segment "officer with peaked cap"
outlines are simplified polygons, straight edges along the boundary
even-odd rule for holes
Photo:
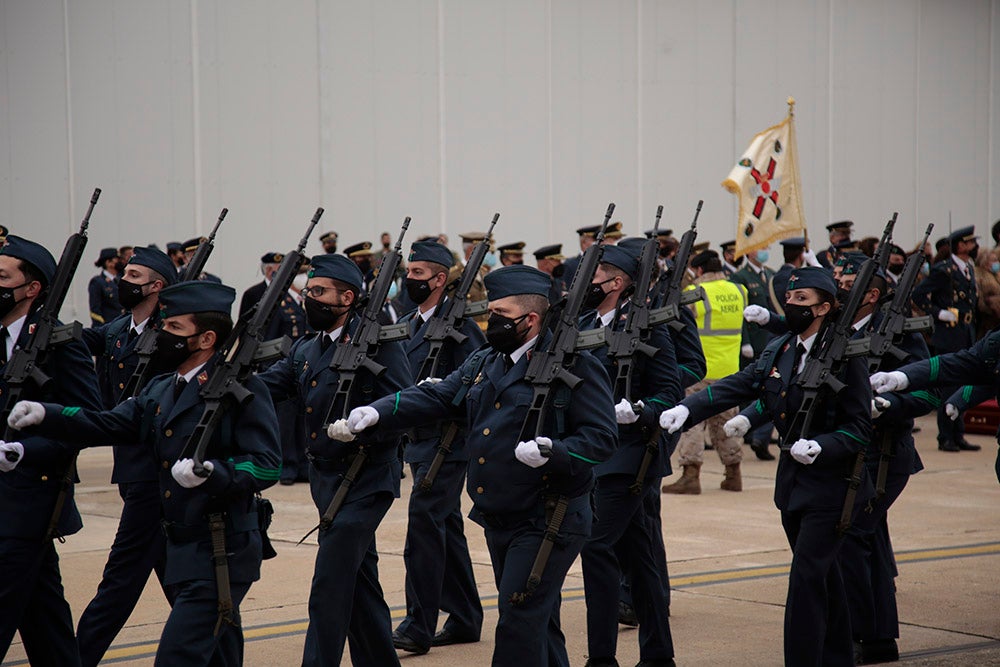
[[[303,665],[339,665],[347,642],[354,662],[366,665],[399,665],[392,641],[391,616],[379,583],[375,531],[400,491],[399,437],[379,433],[348,444],[328,438],[323,424],[334,401],[342,376],[331,364],[338,345],[347,344],[362,320],[355,311],[363,286],[363,275],[355,262],[341,254],[315,255],[303,295],[309,325],[318,333],[295,342],[286,357],[260,374],[275,401],[294,400],[305,417],[310,488],[319,514],[324,514],[362,445],[367,456],[342,505],[328,527],[321,528],[309,604],[309,620],[303,656]],[[387,369],[379,377],[362,369],[353,381],[349,408],[399,391],[412,383],[403,345],[397,341],[380,344],[373,360]]]
[[[726,277],[730,278],[737,272],[744,261],[744,257],[734,258],[736,244],[735,240],[723,242],[719,247],[722,252],[722,270]]]
[[[145,447],[115,446],[113,450],[114,465],[111,480],[118,488],[123,504],[118,527],[96,595],[80,617],[77,630],[82,666],[87,667],[97,665],[127,621],[142,594],[150,574],[154,571],[168,601],[173,602],[173,589],[163,585],[165,572],[165,537],[159,524],[160,510],[157,461]],[[132,397],[124,392],[140,361],[136,348],[139,337],[145,330],[159,328],[159,292],[177,281],[176,270],[168,255],[152,247],[137,247],[119,282],[119,297],[128,313],[97,328],[84,330],[83,341],[95,359],[103,409],[109,410]]]
[[[579,238],[580,254],[576,256],[566,259],[563,264],[564,268],[564,280],[568,288],[578,267],[581,258],[586,249],[595,242],[597,234],[601,231],[601,225],[589,225],[578,228],[576,232]],[[621,238],[622,222],[615,222],[609,224],[605,232],[605,239],[616,238]]]
[[[178,270],[180,276],[183,276],[185,272],[185,267],[192,259],[201,244],[207,242],[207,237],[195,237],[182,244],[184,261]],[[194,278],[196,280],[212,282],[218,284],[222,283],[221,279],[217,276],[204,270],[200,275]]]
[[[500,256],[499,258],[502,266],[519,265],[523,264],[523,258],[525,242],[521,241],[503,245],[497,247]]]
[[[260,270],[263,277],[262,281],[255,284],[245,290],[241,298],[239,307],[238,316],[242,317],[259,301],[271,279],[278,268],[283,258],[282,253],[272,252],[268,252],[261,257]]]
[[[851,238],[853,222],[849,220],[843,220],[830,223],[826,226],[830,244],[828,248],[817,253],[817,258],[821,266],[825,268],[832,269],[837,258],[841,253],[841,248],[853,245]]]
[[[337,249],[338,233],[332,230],[324,233],[319,237],[324,252],[328,254],[336,253]]]
[[[114,248],[104,248],[95,262],[95,266],[101,269],[101,273],[91,278],[88,284],[88,294],[92,326],[97,326],[109,322],[122,315],[124,311],[118,299],[117,281],[118,271],[117,266],[118,258],[118,251]]]
[[[584,379],[574,390],[559,384],[552,389],[561,394],[541,426],[542,436],[516,441],[532,402],[533,388],[524,378],[533,348],[551,344],[551,335],[541,327],[548,305],[549,276],[532,267],[511,266],[493,271],[485,278],[490,295],[489,346],[480,349],[439,383],[415,386],[352,411],[348,418],[330,425],[329,434],[339,439],[348,439],[370,427],[374,433],[392,432],[445,419],[465,417],[468,427],[466,446],[470,461],[466,486],[474,506],[469,518],[484,527],[498,591],[499,618],[494,643],[493,665],[569,665],[563,634],[559,629],[560,592],[567,572],[591,530],[590,494],[594,481],[593,467],[611,457],[617,432],[609,383],[601,364],[585,351],[577,355],[573,373]],[[565,501],[566,514],[539,583],[533,594],[521,597],[548,524],[546,514]]]
[[[460,279],[466,263],[469,259],[476,244],[485,239],[485,232],[467,232],[459,234],[462,241],[463,259],[456,262],[451,268],[448,279],[448,287]],[[492,254],[488,252],[468,292],[467,298],[470,303],[485,301],[488,297],[484,277],[490,272],[490,267],[487,262]],[[485,329],[487,316],[483,314],[474,318],[480,328]]]
[[[164,365],[177,370],[154,378],[134,400],[127,400],[108,412],[52,403],[19,402],[10,416],[17,428],[35,427],[37,432],[59,436],[82,446],[115,443],[147,448],[157,459],[161,508],[167,543],[165,584],[175,588],[176,597],[158,643],[156,665],[207,664],[214,659],[227,664],[238,664],[242,660],[243,641],[239,605],[260,572],[262,552],[255,493],[276,483],[280,464],[280,451],[272,405],[262,384],[251,375],[245,386],[255,397],[249,406],[234,406],[222,417],[223,422],[204,455],[205,476],[196,475],[188,443],[206,408],[199,390],[217,368],[219,349],[232,330],[231,310],[236,294],[232,287],[200,280],[175,284],[159,292],[161,319],[156,353]],[[209,517],[214,514],[224,516],[224,544],[229,585],[226,590],[217,573]],[[228,597],[233,611],[227,620],[220,610]]]
[[[393,634],[394,645],[399,649],[419,654],[426,653],[430,647],[479,641],[483,614],[464,531],[461,509],[461,496],[468,460],[465,444],[465,426],[453,421],[443,421],[414,428],[404,451],[404,461],[410,464],[414,488],[410,495],[404,554],[406,569],[406,616]],[[435,241],[415,242],[411,247],[404,290],[417,306],[413,312],[400,319],[409,326],[410,339],[404,344],[413,383],[420,383],[432,374],[436,378],[445,378],[486,341],[482,331],[472,320],[466,320],[458,333],[465,338],[461,343],[446,339],[436,356],[436,369],[426,362],[432,343],[425,339],[432,318],[452,303],[445,295],[448,272],[454,260],[449,248]],[[458,432],[447,447],[448,451],[429,488],[425,488],[424,481],[442,443],[443,436],[452,425]],[[441,630],[435,633],[440,609],[449,615]]]
[[[540,247],[533,252],[537,268],[550,276],[551,285],[548,297],[551,304],[562,298],[568,287],[566,280],[572,280],[572,275],[567,276],[565,272],[565,264],[561,249],[561,244],[551,244]]]
[[[79,656],[70,609],[64,597],[54,538],[77,533],[83,525],[70,486],[53,535],[47,533],[63,478],[72,464],[76,448],[66,441],[20,432],[20,442],[0,442],[0,506],[4,517],[0,524],[0,560],[5,571],[0,583],[0,663],[8,651],[16,631],[20,632],[27,658],[33,664],[79,665]],[[56,274],[56,261],[43,246],[15,235],[9,235],[0,255],[0,373],[17,348],[26,346],[39,319],[39,307]],[[24,396],[33,399],[57,400],[96,409],[100,407],[100,397],[90,355],[81,342],[73,341],[51,348],[42,370],[53,379],[42,394],[29,383]],[[0,379],[0,408],[7,399],[9,387]]]

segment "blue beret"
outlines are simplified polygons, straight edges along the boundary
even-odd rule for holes
[[[609,264],[618,268],[625,272],[630,278],[634,280],[638,273],[638,264],[637,257],[629,250],[616,246],[605,246],[601,259],[601,264]]]
[[[837,262],[837,266],[843,266],[842,275],[854,275],[858,274],[865,262],[870,258],[862,252],[850,252],[840,257]],[[879,267],[875,273],[876,276],[885,278],[884,272]]]
[[[780,245],[788,247],[805,247],[806,243],[806,239],[803,237],[793,237],[779,241]]]
[[[641,255],[643,249],[648,239],[637,237],[626,237],[617,243],[616,246],[607,246],[610,247],[615,247],[626,250],[637,258]]]
[[[811,288],[824,291],[830,294],[836,294],[837,287],[831,272],[825,268],[808,266],[794,269],[791,273],[787,287],[788,291],[799,289]]]
[[[55,276],[57,265],[51,253],[39,244],[15,235],[7,235],[6,245],[0,250],[0,254],[11,256],[28,263],[34,267],[41,273],[45,286],[49,285]]]
[[[511,265],[490,271],[484,278],[484,282],[490,301],[514,295],[534,294],[547,297],[553,281],[549,275],[535,268],[524,265]]]
[[[360,292],[364,281],[364,276],[354,261],[344,255],[333,254],[315,255],[311,260],[311,268],[308,275],[310,278],[315,277],[329,278],[349,285]]]
[[[284,257],[283,253],[275,252],[269,252],[262,255],[261,259],[261,263],[266,264],[277,264],[281,263]]]
[[[970,241],[975,240],[979,237],[975,235],[974,226],[968,226],[956,230],[951,233],[948,238],[953,247],[959,241]]]
[[[222,284],[205,281],[183,281],[165,288],[159,292],[159,300],[161,317],[166,318],[188,314],[208,312],[217,312],[230,315],[233,302],[237,294],[233,288]]]
[[[416,241],[411,246],[411,250],[408,261],[412,262],[415,261],[432,262],[449,268],[453,266],[454,262],[454,257],[448,248],[435,240]]]
[[[168,251],[171,252],[179,251],[183,251],[183,245],[178,242],[168,242],[166,245]]]
[[[118,256],[118,252],[116,248],[104,248],[100,251],[98,259],[94,262],[96,267],[101,267],[107,260],[116,258]]]
[[[129,264],[133,264],[149,268],[161,275],[168,286],[174,284],[178,279],[176,267],[166,254],[153,246],[147,247],[135,247],[133,256],[130,259]]]

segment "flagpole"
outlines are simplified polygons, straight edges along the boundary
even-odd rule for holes
[[[794,97],[788,96],[786,103],[788,106],[788,115],[790,128],[790,135],[793,139],[792,144],[795,148],[796,156],[796,177],[798,174],[797,153],[797,138],[795,134],[794,119],[794,108],[796,101]],[[803,224],[803,235],[806,243],[806,247],[813,251],[809,244],[809,234],[807,225]],[[801,203],[801,184],[796,182],[797,193]]]

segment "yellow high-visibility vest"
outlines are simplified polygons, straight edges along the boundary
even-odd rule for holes
[[[702,299],[692,304],[707,366],[706,379],[711,380],[720,379],[739,371],[743,320],[743,312],[747,305],[747,295],[744,287],[725,279],[720,279],[700,283],[703,293]]]

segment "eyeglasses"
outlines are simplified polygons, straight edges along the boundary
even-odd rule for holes
[[[301,290],[301,295],[304,297],[321,298],[326,292],[336,293],[340,291],[337,287],[326,287],[319,285],[314,285],[316,286],[307,287]]]

